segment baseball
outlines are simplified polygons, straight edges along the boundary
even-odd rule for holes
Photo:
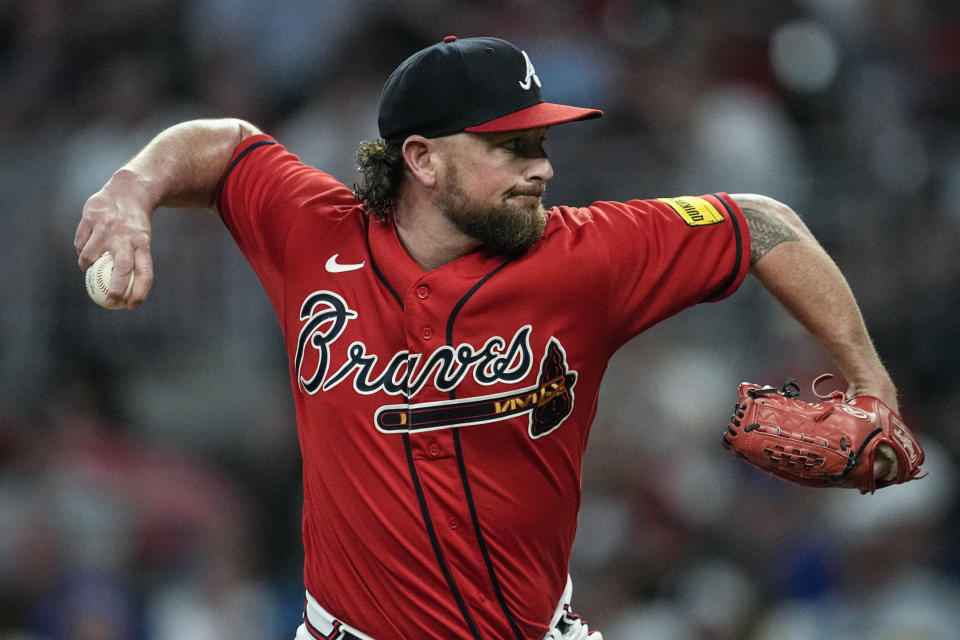
[[[110,252],[105,252],[87,269],[85,279],[87,293],[94,302],[103,308],[114,309],[122,308],[124,304],[112,305],[107,302],[107,295],[113,271],[113,260]],[[122,298],[122,303],[125,303],[132,289],[135,275],[131,273],[130,278]]]

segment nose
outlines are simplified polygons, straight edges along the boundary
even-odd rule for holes
[[[545,183],[552,179],[554,172],[552,165],[546,156],[534,159],[529,168],[525,177],[528,181],[535,182]]]

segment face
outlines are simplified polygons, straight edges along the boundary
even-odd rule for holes
[[[487,249],[510,255],[525,253],[542,235],[546,222],[542,201],[546,183],[554,174],[543,147],[547,129],[539,128],[511,132],[476,134],[467,133],[450,136],[448,152],[449,161],[444,172],[444,180],[436,196],[438,205],[443,213],[460,231],[482,243]]]

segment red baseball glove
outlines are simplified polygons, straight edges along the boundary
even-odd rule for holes
[[[842,392],[835,391],[828,396],[819,396],[823,402],[809,403],[798,399],[801,387],[790,378],[781,389],[744,382],[739,385],[739,401],[722,441],[724,446],[768,473],[806,486],[855,488],[864,494],[889,485],[902,483],[917,478],[924,459],[924,452],[916,438],[898,415],[876,397],[864,395],[847,399]],[[891,472],[882,478],[874,478],[874,461],[881,443],[888,446],[896,460]],[[816,378],[813,384],[814,390],[818,381],[831,375]]]

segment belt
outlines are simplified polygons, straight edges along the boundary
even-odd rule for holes
[[[327,635],[323,634],[315,627],[311,623],[308,618],[304,618],[304,625],[310,636],[319,640],[361,640],[361,638],[343,628],[343,623],[338,620],[334,621],[331,632]]]
[[[317,640],[374,640],[374,639],[328,613],[308,592],[306,596],[303,614],[303,628],[310,638]],[[581,624],[578,616],[570,611],[570,603],[572,592],[572,584],[568,576],[566,588],[550,623],[551,630],[543,639],[561,638],[570,628]],[[298,633],[297,640],[302,637]]]
[[[318,640],[373,640],[372,638],[351,627],[342,621],[335,618],[319,605],[311,595],[307,592],[303,615],[303,627],[311,638]],[[296,640],[300,640],[299,633]]]

